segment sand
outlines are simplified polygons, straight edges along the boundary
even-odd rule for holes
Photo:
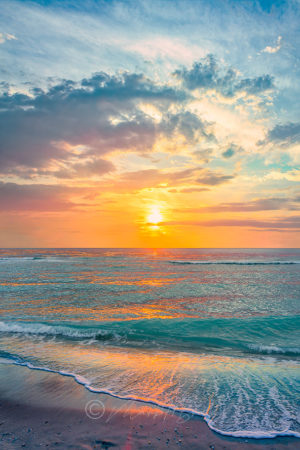
[[[300,449],[300,439],[285,437],[263,440],[230,438],[212,432],[202,418],[186,414],[179,414],[140,402],[116,399],[110,396],[91,393],[72,378],[53,373],[28,369],[24,367],[8,364],[0,364],[0,449],[33,449],[38,448],[59,449],[171,449],[175,448],[188,449],[270,449]]]

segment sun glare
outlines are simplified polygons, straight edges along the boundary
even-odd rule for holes
[[[147,215],[147,222],[155,225],[163,221],[163,217],[158,206],[154,206],[151,208],[151,212]]]

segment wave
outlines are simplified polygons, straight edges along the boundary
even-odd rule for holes
[[[292,347],[286,347],[284,348],[273,345],[264,345],[252,344],[248,344],[248,348],[255,353],[270,354],[284,354],[288,356],[295,356],[300,355],[300,348]]]
[[[209,409],[206,411],[198,411],[190,408],[178,407],[172,404],[169,404],[157,401],[150,398],[145,398],[132,395],[123,395],[117,394],[110,390],[97,388],[93,387],[88,379],[75,373],[62,370],[56,370],[46,367],[36,366],[29,362],[22,360],[11,355],[7,355],[6,358],[4,355],[5,362],[0,360],[0,364],[3,363],[26,367],[31,370],[36,370],[53,373],[72,378],[79,384],[92,393],[99,394],[105,394],[121,400],[126,400],[139,402],[160,407],[173,413],[182,414],[188,414],[202,417],[210,429],[222,435],[233,437],[238,437],[259,439],[268,438],[275,438],[281,436],[287,436],[300,438],[300,433],[296,431],[287,428],[283,430],[244,430],[230,431],[222,430],[214,426],[213,418],[209,414]]]
[[[0,333],[8,333],[29,334],[49,336],[60,336],[64,337],[85,339],[86,338],[93,338],[98,340],[113,339],[118,339],[121,337],[116,334],[113,334],[105,330],[93,329],[78,327],[70,325],[66,326],[48,324],[44,323],[18,322],[5,322],[1,321],[0,324]]]
[[[250,261],[250,260],[245,261],[241,260],[240,261],[234,260],[170,260],[169,263],[176,264],[180,264],[184,265],[188,264],[211,265],[285,265],[300,264],[300,261],[293,260],[269,261],[264,261],[254,260]]]
[[[10,256],[6,257],[0,257],[0,263],[5,263],[24,262],[30,261],[45,262],[65,262],[70,257],[58,256]]]
[[[124,346],[132,346],[140,348],[155,348],[174,349],[180,351],[203,352],[220,352],[224,350],[262,355],[300,356],[299,338],[300,316],[289,316],[277,317],[267,316],[269,317],[241,318],[169,319],[151,319],[105,322],[92,326],[88,326],[69,324],[18,322],[4,321],[0,322],[0,333],[12,333],[22,335],[41,335],[47,337],[58,337],[75,340],[83,340],[90,339],[92,343],[102,343]]]

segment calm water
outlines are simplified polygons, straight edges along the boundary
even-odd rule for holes
[[[72,374],[90,389],[113,393],[123,398],[139,398],[159,404],[204,415],[210,427],[223,433],[238,436],[273,436],[281,434],[300,436],[300,337],[299,333],[300,317],[300,250],[193,250],[159,250],[56,249],[50,250],[0,250],[0,300],[2,317],[0,323],[0,355],[2,360]]]

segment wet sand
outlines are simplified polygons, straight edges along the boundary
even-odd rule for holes
[[[108,395],[93,394],[80,385],[72,378],[60,375],[9,364],[0,364],[0,449],[13,449],[57,448],[66,449],[171,449],[175,448],[190,449],[264,449],[275,450],[300,448],[300,439],[285,437],[273,439],[250,439],[228,438],[211,431],[202,418],[187,414],[179,414],[140,402],[116,399]]]

